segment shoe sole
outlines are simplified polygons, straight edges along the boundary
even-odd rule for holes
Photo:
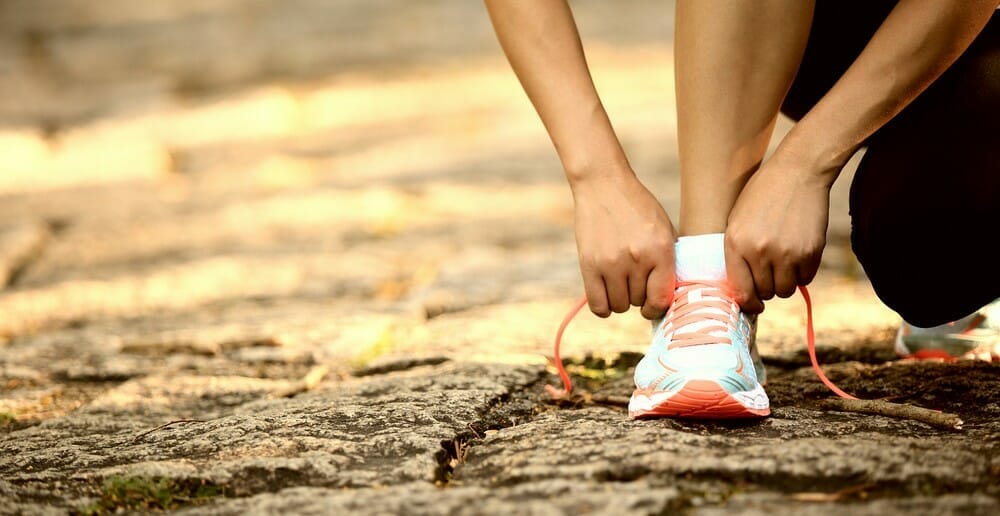
[[[996,337],[992,335],[960,334],[933,335],[921,337],[904,336],[902,325],[897,332],[894,347],[897,356],[902,359],[957,361],[962,359],[970,353],[975,353],[977,348],[994,342]]]
[[[742,419],[766,417],[771,413],[766,401],[762,407],[756,408],[745,404],[714,381],[708,380],[690,380],[676,393],[654,393],[650,395],[634,393],[629,403],[629,416],[636,419],[658,417],[692,418],[703,419]],[[748,397],[765,396],[762,388],[758,387],[759,392],[740,393]],[[658,394],[667,394],[666,399],[656,400]]]
[[[894,347],[897,356],[902,359],[917,360],[931,360],[952,362],[960,360],[963,355],[975,348],[976,341],[968,338],[945,336],[928,339],[923,343],[913,343],[919,346],[913,349],[905,342],[901,327],[896,336]]]

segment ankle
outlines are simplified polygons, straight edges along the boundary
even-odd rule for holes
[[[719,233],[683,236],[678,239],[675,245],[676,269],[677,278],[681,281],[696,280],[707,280],[722,281],[726,279],[726,271],[724,253],[724,233]]]

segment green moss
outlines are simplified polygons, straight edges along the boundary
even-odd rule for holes
[[[8,426],[16,421],[16,416],[13,412],[2,410],[0,413],[0,428]]]
[[[623,353],[604,356],[589,354],[581,360],[567,361],[566,368],[570,374],[599,383],[603,383],[623,376],[637,362],[632,355]]]
[[[572,375],[594,381],[599,383],[603,383],[621,376],[625,373],[621,370],[613,368],[588,367],[581,365],[571,364],[566,367],[568,372]]]
[[[99,500],[79,511],[82,515],[100,515],[114,513],[120,510],[147,511],[152,510],[171,510],[182,506],[203,503],[213,498],[224,495],[223,488],[203,480],[182,480],[166,478],[156,478],[121,476],[112,476],[105,480],[101,490]]]

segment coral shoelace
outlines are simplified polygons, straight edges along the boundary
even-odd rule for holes
[[[713,331],[726,333],[732,316],[738,313],[738,306],[733,302],[727,301],[727,287],[721,282],[701,281],[699,282],[679,282],[671,307],[670,317],[665,318],[663,325],[678,329],[684,328],[691,323],[713,321],[717,323],[693,331],[675,332],[672,336],[668,349],[720,343],[731,344],[731,338],[723,335],[713,335]],[[698,291],[699,299],[691,301],[690,297],[694,291]]]
[[[722,293],[722,286],[715,282],[685,282],[680,284],[676,296],[673,317],[671,321],[676,327],[680,327],[696,318],[714,319],[728,323],[724,315],[708,312],[692,313],[703,308],[713,308],[727,311],[732,308],[721,299],[705,298],[693,302],[688,299],[690,292],[696,288],[712,289],[707,294]],[[547,384],[545,389],[553,399],[560,399],[569,397],[572,391],[572,382],[564,367],[560,352],[562,337],[568,325],[586,304],[586,298],[582,297],[565,316],[556,334],[554,345],[554,359],[556,368],[562,383],[562,390]],[[833,392],[842,398],[857,399],[839,388],[826,377],[819,364],[816,354],[811,298],[806,286],[799,286],[799,290],[805,302],[807,316],[806,333],[808,350],[813,370],[821,381]],[[720,327],[711,326],[698,331],[674,334],[676,340],[669,345],[681,347],[720,342],[719,337],[707,335]]]

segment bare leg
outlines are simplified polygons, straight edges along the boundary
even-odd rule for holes
[[[679,151],[682,191],[681,196],[680,235],[690,235],[725,232],[729,213],[746,182],[760,164],[766,151],[782,101],[795,76],[808,38],[814,5],[814,1],[788,0],[709,2],[702,0],[678,0],[676,12],[675,59]]]

